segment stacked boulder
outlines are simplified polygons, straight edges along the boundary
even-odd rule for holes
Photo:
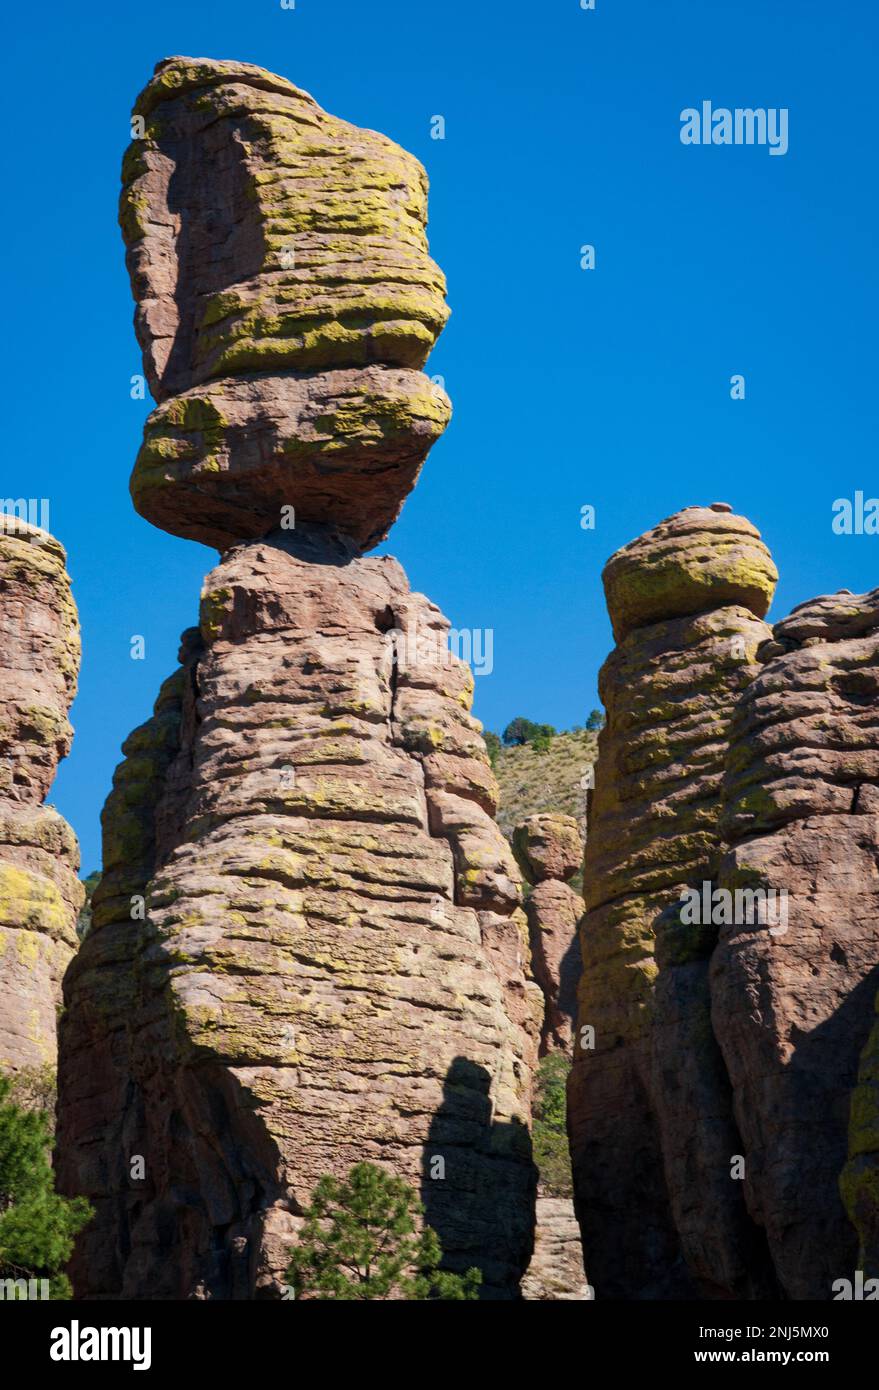
[[[161,63],[133,109],[134,139],[124,160],[120,216],[136,309],[135,326],[151,391],[158,404],[148,420],[130,484],[136,510],[161,529],[223,549],[282,525],[282,507],[295,507],[296,520],[328,522],[366,550],[386,536],[432,445],[449,422],[449,401],[420,370],[448,316],[443,275],[426,252],[427,180],[420,163],[384,136],[354,127],[324,112],[310,96],[282,78],[246,64],[175,58]]]
[[[76,921],[84,896],[78,877],[79,848],[72,830],[54,809],[43,804],[61,759],[69,752],[73,732],[67,715],[76,691],[80,652],[79,625],[62,546],[49,533],[10,514],[0,519],[0,1070],[16,1071],[56,1064],[56,1015],[61,1002],[61,978],[77,944]]]
[[[715,880],[720,860],[720,794],[735,702],[756,673],[756,649],[771,633],[763,620],[778,576],[756,528],[722,504],[685,509],[617,552],[604,569],[604,586],[617,645],[601,670],[598,687],[608,715],[601,733],[584,868],[583,970],[568,1112],[577,1209],[595,1297],[732,1296],[766,1291],[755,1236],[730,1166],[731,1155],[741,1152],[720,1052],[711,1028],[708,964],[717,930],[710,924],[681,924],[677,908],[687,887]]]
[[[448,622],[426,598],[412,592],[398,563],[362,554],[385,535],[450,412],[446,397],[418,370],[446,317],[442,276],[426,255],[426,177],[417,162],[383,137],[338,122],[285,80],[246,65],[174,58],[161,64],[135,109],[145,124],[125,163],[122,216],[147,372],[160,404],[149,419],[131,487],[136,507],[159,526],[219,547],[222,559],[204,583],[198,629],[184,635],[180,668],[163,687],[152,718],[129,738],[105,812],[105,875],[94,899],[94,926],[66,980],[60,1103],[61,1184],[88,1196],[97,1211],[74,1256],[74,1283],[79,1297],[244,1299],[282,1296],[284,1270],[317,1178],[371,1160],[416,1185],[451,1269],[481,1268],[485,1297],[514,1297],[533,1242],[534,1171],[527,1125],[543,998],[527,967],[527,931],[516,864],[493,819],[497,792],[478,723],[471,717],[472,673],[447,651]]]

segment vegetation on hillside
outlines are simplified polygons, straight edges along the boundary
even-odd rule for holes
[[[496,734],[492,764],[500,789],[500,800],[497,819],[503,833],[510,839],[517,823],[538,812],[557,812],[574,816],[584,827],[588,774],[596,759],[597,730],[581,728],[555,734],[546,744],[527,743],[504,746]]]
[[[572,1196],[572,1176],[566,1126],[566,1085],[571,1061],[562,1053],[553,1053],[543,1058],[538,1066],[533,1117],[533,1156],[540,1173],[540,1188],[546,1195],[568,1197]]]

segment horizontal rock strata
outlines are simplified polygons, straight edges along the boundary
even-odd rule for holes
[[[736,1116],[747,1155],[746,1198],[753,1217],[764,1228],[780,1285],[790,1299],[829,1299],[834,1280],[853,1277],[858,1244],[837,1190],[846,1158],[851,1091],[871,1028],[879,968],[879,590],[863,596],[840,593],[804,603],[777,626],[760,655],[765,663],[740,701],[733,726],[724,799],[723,831],[730,846],[721,866],[720,886],[763,891],[771,908],[763,922],[723,925],[711,970],[712,1019],[734,1090]],[[868,1059],[852,1115],[852,1162],[846,1178],[854,1216],[865,1208],[859,1194],[873,1152],[873,1191],[878,1129],[869,1121],[870,1067]]]
[[[580,950],[577,930],[583,910],[583,899],[567,882],[582,865],[583,846],[579,827],[574,817],[542,813],[530,817],[515,828],[513,840],[514,851],[525,876],[533,886],[526,902],[533,973],[543,992],[545,1005],[541,1042],[541,1055],[554,1051],[570,1052],[581,966]]]
[[[426,251],[427,180],[420,163],[388,139],[332,117],[290,82],[246,64],[174,57],[160,64],[135,106],[132,143],[124,163],[120,216],[137,310],[135,322],[151,390],[161,404],[150,418],[131,482],[137,511],[166,530],[222,548],[284,525],[283,508],[293,508],[300,519],[337,525],[366,549],[385,536],[450,414],[448,399],[419,371],[447,318],[444,277]]]
[[[569,1090],[569,1121],[577,1205],[590,1277],[598,1297],[730,1296],[764,1292],[759,1240],[745,1213],[740,1184],[730,1180],[730,1155],[740,1151],[722,1060],[711,1030],[707,965],[714,941],[711,927],[684,928],[677,911],[685,886],[714,879],[720,855],[720,791],[735,701],[754,676],[756,648],[769,634],[764,617],[776,577],[768,552],[751,524],[720,506],[685,509],[616,554],[605,567],[605,593],[618,645],[601,670],[599,688],[608,716],[602,731],[584,867],[585,915],[581,931],[583,966],[575,1054]]]
[[[77,943],[75,923],[84,895],[78,878],[79,848],[72,830],[54,809],[43,804],[61,758],[67,755],[73,734],[67,714],[75,693],[80,657],[79,626],[62,546],[47,532],[11,517],[4,517],[0,529],[0,1069],[17,1070],[56,1062],[56,1023],[61,977]]]
[[[513,859],[493,820],[493,783],[478,726],[468,713],[473,677],[452,656],[407,667],[394,636],[414,626],[441,639],[448,626],[433,606],[409,589],[395,561],[351,558],[326,534],[299,532],[234,548],[206,581],[200,624],[204,650],[163,694],[154,719],[130,740],[113,797],[129,805],[130,847],[124,856],[113,848],[118,819],[108,803],[109,870],[96,901],[94,926],[66,983],[63,1174],[67,1187],[88,1193],[100,1215],[81,1243],[75,1275],[81,1295],[135,1297],[245,1297],[274,1292],[315,1180],[366,1158],[420,1185],[430,1221],[441,1234],[451,1267],[480,1266],[490,1297],[514,1293],[530,1249],[534,1176],[527,1128],[530,1076],[541,1007],[539,989],[526,977],[526,929]],[[128,898],[145,878],[146,923],[131,922]],[[127,1176],[132,1151],[146,1159],[143,1183]],[[444,1160],[445,1177],[430,1177],[435,1158]]]
[[[88,1195],[98,1214],[79,1240],[72,1271],[80,1298],[280,1298],[289,1256],[318,1179],[370,1160],[417,1186],[450,1270],[481,1269],[485,1298],[514,1298],[532,1249],[535,1175],[529,1133],[531,1081],[544,1005],[530,968],[517,865],[493,818],[498,795],[479,725],[471,716],[472,673],[448,653],[447,620],[409,585],[395,560],[362,557],[387,531],[450,412],[446,397],[419,370],[446,318],[443,277],[426,254],[426,177],[418,162],[383,137],[335,120],[289,82],[247,65],[177,58],[162,63],[136,106],[120,208],[146,369],[156,400],[131,484],[137,510],[168,531],[217,545],[223,557],[204,584],[198,630],[184,635],[180,669],[164,684],[151,719],[128,739],[104,817],[105,871],[94,901],[94,926],[65,981],[58,1176],[64,1190]]]

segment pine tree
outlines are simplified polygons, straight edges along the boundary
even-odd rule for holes
[[[51,1130],[41,1110],[24,1108],[12,1099],[13,1087],[10,1078],[0,1075],[0,1281],[47,1280],[51,1299],[67,1299],[72,1295],[68,1278],[61,1272],[72,1251],[74,1238],[94,1213],[85,1198],[66,1199],[55,1192],[50,1156]],[[15,1288],[5,1281],[4,1297],[26,1297],[26,1283]]]
[[[345,1181],[324,1175],[317,1185],[285,1277],[297,1296],[329,1300],[388,1299],[392,1297],[414,1300],[476,1300],[482,1273],[472,1267],[462,1276],[438,1270],[443,1253],[437,1233],[428,1226],[416,1235],[416,1217],[425,1212],[414,1191],[400,1179],[365,1161],[352,1167]]]

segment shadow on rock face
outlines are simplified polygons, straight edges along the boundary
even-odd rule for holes
[[[305,563],[341,568],[346,566],[361,555],[361,549],[356,542],[333,526],[311,522],[305,522],[286,529],[277,528],[261,538],[261,543]],[[229,558],[236,550],[253,547],[254,541],[244,541],[224,553],[224,559]]]
[[[421,1197],[425,1207],[425,1222],[436,1231],[444,1252],[443,1267],[458,1274],[474,1266],[482,1271],[481,1299],[516,1299],[519,1295],[519,1282],[533,1250],[537,1171],[531,1159],[531,1135],[523,1123],[493,1121],[489,1072],[461,1055],[453,1060],[444,1082],[444,1100],[433,1119],[424,1152]]]

